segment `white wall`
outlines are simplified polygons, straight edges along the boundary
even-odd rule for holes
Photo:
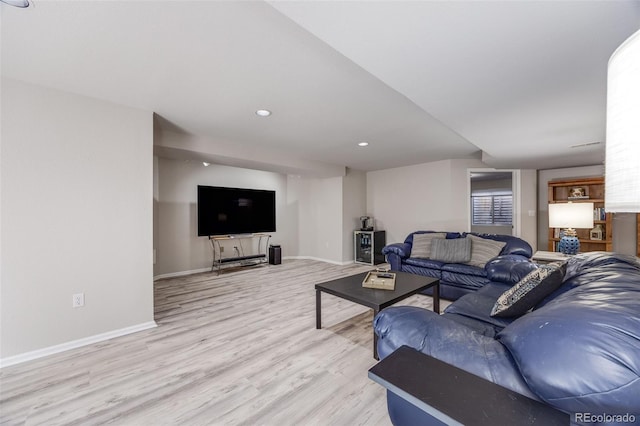
[[[360,217],[367,215],[366,194],[366,188],[367,182],[366,177],[366,173],[349,169],[346,175],[343,179],[342,208],[343,233],[342,234],[343,243],[342,252],[342,262],[354,261],[354,243],[353,232],[361,227]]]
[[[296,213],[290,216],[295,217],[297,234],[297,253],[293,256],[313,258],[340,264],[353,262],[353,231],[359,227],[359,217],[366,214],[366,173],[349,169],[344,177],[326,178],[321,179],[296,176],[290,176],[288,180],[288,191],[287,202]]]
[[[276,190],[276,204],[277,232],[272,233],[271,244],[281,244],[283,257],[296,257],[311,258],[338,263],[353,261],[352,232],[358,224],[357,219],[365,213],[366,179],[364,172],[349,171],[346,177],[314,178],[212,164],[205,168],[201,162],[165,159],[155,157],[154,177],[157,182],[154,217],[154,245],[156,252],[155,276],[160,277],[209,269],[212,261],[211,249],[207,237],[197,237],[197,185],[221,186]],[[232,253],[234,243],[228,243],[224,253]]]
[[[151,113],[10,80],[2,79],[1,236],[1,340],[0,357],[5,360],[66,343],[113,331],[153,323],[152,242],[152,161],[153,129]],[[85,307],[72,309],[72,293],[85,293]]]
[[[538,173],[538,208],[539,212],[538,223],[538,248],[541,250],[548,250],[548,182],[552,180],[600,176],[604,175],[604,165],[594,165],[590,166],[557,169],[541,170]],[[619,213],[614,215],[613,222],[613,251],[626,254],[636,255],[636,241],[637,235],[635,214],[631,214]]]
[[[386,230],[388,243],[403,241],[409,233],[418,230],[466,231],[468,226],[467,169],[485,167],[479,160],[446,160],[435,162],[371,172],[367,172],[367,211],[375,217],[377,229]]]
[[[539,213],[537,210],[537,171],[530,169],[522,169],[519,174],[520,178],[519,191],[520,189],[519,204],[517,207],[520,223],[520,233],[519,237],[525,240],[531,245],[534,252],[542,248],[538,247],[537,236],[538,225],[537,218]]]
[[[371,172],[367,173],[367,211],[375,216],[378,229],[385,229],[387,233],[387,243],[403,241],[409,233],[418,230],[430,230],[468,232],[470,206],[468,198],[468,169],[487,168],[480,160],[446,160],[436,162]],[[536,170],[520,170],[520,213],[521,229],[519,237],[530,243],[535,248],[536,225],[535,216],[529,216],[529,211],[536,212]]]
[[[212,164],[205,168],[201,162],[176,160],[157,158],[158,195],[156,221],[157,225],[156,252],[155,276],[201,270],[211,266],[212,254],[208,237],[197,237],[197,185],[203,185],[272,190],[276,191],[276,232],[272,233],[271,244],[281,244],[284,256],[289,256],[297,250],[296,231],[296,212],[289,207],[287,199],[287,176],[277,173],[239,168]],[[225,246],[225,254],[232,253],[235,242]],[[251,243],[249,239],[241,242],[247,251]]]
[[[297,240],[298,252],[292,256],[315,258],[336,263],[342,263],[343,241],[343,234],[342,193],[343,177],[319,179],[296,176],[289,179],[288,202],[296,206]]]

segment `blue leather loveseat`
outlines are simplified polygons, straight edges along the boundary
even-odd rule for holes
[[[419,308],[406,306],[386,308],[374,318],[374,330],[378,337],[378,352],[382,360],[403,344],[526,396],[541,401],[569,414],[573,424],[599,424],[592,421],[605,419],[604,424],[640,424],[640,259],[630,256],[600,252],[577,254],[568,261],[563,279],[560,274],[559,288],[547,295],[529,311],[518,317],[491,317],[491,312],[498,297],[511,286],[511,282],[492,282],[452,303],[442,315]],[[391,420],[396,425],[427,425],[440,424],[436,420],[392,392],[388,392],[388,407]],[[501,265],[510,270],[502,275],[515,279],[538,265],[522,263],[518,265]]]
[[[414,240],[430,235],[438,235],[449,240],[464,238],[468,235],[476,241],[498,242],[495,255],[507,261],[518,262],[529,261],[532,255],[532,247],[525,241],[515,236],[487,234],[448,232],[424,231],[417,231],[408,235],[403,243],[396,243],[385,246],[382,251],[390,264],[393,271],[401,271],[440,279],[440,297],[450,300],[455,300],[468,293],[479,289],[491,281],[488,275],[490,273],[483,262],[474,264],[460,263],[450,263],[427,257],[418,257],[414,250]],[[486,265],[490,265],[492,259],[485,258]],[[428,289],[427,293],[433,291]]]

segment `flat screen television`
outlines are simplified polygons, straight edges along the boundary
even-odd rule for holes
[[[264,232],[276,232],[276,226],[275,191],[208,186],[198,185],[197,203],[198,219],[198,236],[245,234]]]

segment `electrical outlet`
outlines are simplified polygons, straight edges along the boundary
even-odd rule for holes
[[[84,306],[84,293],[78,293],[72,295],[72,305],[75,309],[76,308]]]
[[[224,246],[220,246],[220,251],[221,253],[224,252]]]

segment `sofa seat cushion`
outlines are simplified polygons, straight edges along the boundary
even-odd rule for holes
[[[478,268],[480,267],[464,264],[449,263],[441,265],[441,270],[459,274],[482,277],[487,277],[487,273],[484,268]]]
[[[640,285],[640,263],[637,259],[632,262],[620,261],[619,266],[602,264],[601,268],[584,268],[589,262],[583,259],[602,257],[598,254],[586,256],[578,255],[570,260],[566,275],[571,277],[563,285],[571,289],[559,294],[543,307],[518,318],[498,334],[499,341],[506,346],[518,365],[520,371],[532,390],[544,400],[567,412],[583,412],[587,410],[600,410],[607,413],[625,413],[632,409],[638,414],[638,396],[640,392]]]
[[[440,269],[428,268],[423,267],[410,265],[405,263],[402,267],[401,271],[418,275],[435,278],[441,280],[442,276]]]
[[[444,269],[441,273],[441,280],[445,282],[454,284],[459,287],[464,288],[471,290],[476,290],[482,287],[490,282],[486,277],[470,275],[463,274],[456,272],[444,271]]]
[[[425,268],[440,270],[444,264],[444,262],[430,259],[417,258],[413,258],[406,259],[405,264]]]
[[[374,331],[378,337],[378,351],[381,360],[400,347],[406,345],[462,369],[532,398],[538,399],[528,388],[506,348],[493,338],[477,332],[469,327],[428,310],[411,306],[392,306],[381,311],[374,319]]]
[[[465,321],[466,325],[472,327],[473,329],[486,335],[486,330],[489,329],[493,331],[489,337],[493,337],[506,326],[513,322],[514,318],[506,318],[492,317],[491,312],[495,304],[496,300],[509,286],[505,284],[493,283],[489,283],[477,291],[463,296],[452,304],[445,310],[445,314],[464,317],[473,320],[474,322]]]
[[[457,323],[461,325],[469,328],[477,333],[487,337],[494,338],[501,331],[503,327],[496,328],[494,325],[480,321],[474,318],[468,317],[464,315],[455,313],[445,313],[441,315],[441,316]]]

